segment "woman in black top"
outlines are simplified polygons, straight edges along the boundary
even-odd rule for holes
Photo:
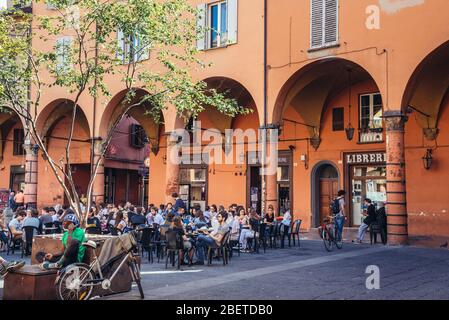
[[[192,250],[193,247],[191,242],[187,236],[186,236],[182,220],[179,216],[173,217],[173,221],[171,225],[171,229],[177,233],[183,241],[183,250],[188,251],[189,257],[189,264],[191,264],[193,258],[194,250]],[[181,264],[184,264],[184,252],[182,252],[181,255],[180,260],[182,261]]]
[[[101,231],[101,224],[99,219],[95,216],[96,210],[92,206],[89,210],[89,215],[87,221],[87,228],[93,228],[97,229]]]

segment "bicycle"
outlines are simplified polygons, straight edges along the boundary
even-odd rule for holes
[[[141,281],[140,271],[136,259],[139,255],[135,242],[130,250],[123,252],[102,267],[95,253],[96,245],[95,241],[89,241],[82,244],[87,248],[92,248],[94,257],[90,264],[80,263],[71,264],[59,273],[55,282],[58,300],[88,300],[91,296],[94,286],[101,286],[102,289],[107,290],[111,288],[111,284],[117,274],[126,262],[133,280],[137,284],[141,298],[144,299],[144,294]],[[104,278],[103,271],[114,263],[121,260],[119,265],[110,278]],[[134,232],[131,233],[134,238],[136,236]]]
[[[320,235],[323,240],[324,246],[326,250],[326,251],[330,252],[334,249],[333,248],[334,243],[335,245],[338,249],[342,249],[343,245],[342,235],[341,234],[336,226],[335,221],[334,222],[335,218],[334,216],[327,216],[323,221],[320,232]]]

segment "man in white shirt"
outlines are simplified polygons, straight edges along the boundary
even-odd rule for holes
[[[289,232],[290,230],[291,221],[292,217],[291,218],[290,210],[287,210],[284,214],[283,219],[281,222],[283,229],[282,235],[281,248],[284,248],[284,242],[285,236],[287,236],[289,241],[289,246],[291,246],[291,241]]]
[[[148,224],[152,224],[154,223],[160,225],[161,225],[164,223],[164,219],[160,213],[159,213],[157,208],[156,207],[152,207],[150,210],[150,212],[147,216],[147,220]]]

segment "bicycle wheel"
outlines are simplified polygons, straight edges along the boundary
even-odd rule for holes
[[[74,264],[66,268],[63,272],[58,278],[55,285],[56,285],[57,297],[60,300],[88,300],[93,290],[92,281],[94,279],[94,275],[89,266],[85,264]]]
[[[325,251],[331,252],[332,250],[333,242],[329,233],[328,230],[323,230],[322,233],[322,237],[325,249],[327,250]]]
[[[140,271],[136,263],[136,262],[133,261],[129,263],[129,265],[130,271],[133,279],[136,283],[138,287],[141,298],[142,299],[144,299],[144,294],[143,289],[141,283]]]
[[[343,242],[342,235],[337,229],[336,231],[335,244],[338,249],[342,249],[343,247]]]

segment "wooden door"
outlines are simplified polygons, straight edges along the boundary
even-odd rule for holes
[[[331,204],[333,200],[337,197],[338,189],[338,179],[329,179],[323,178],[320,179],[319,194],[319,200],[320,216],[319,224],[323,223],[323,219],[331,214],[330,209]]]

